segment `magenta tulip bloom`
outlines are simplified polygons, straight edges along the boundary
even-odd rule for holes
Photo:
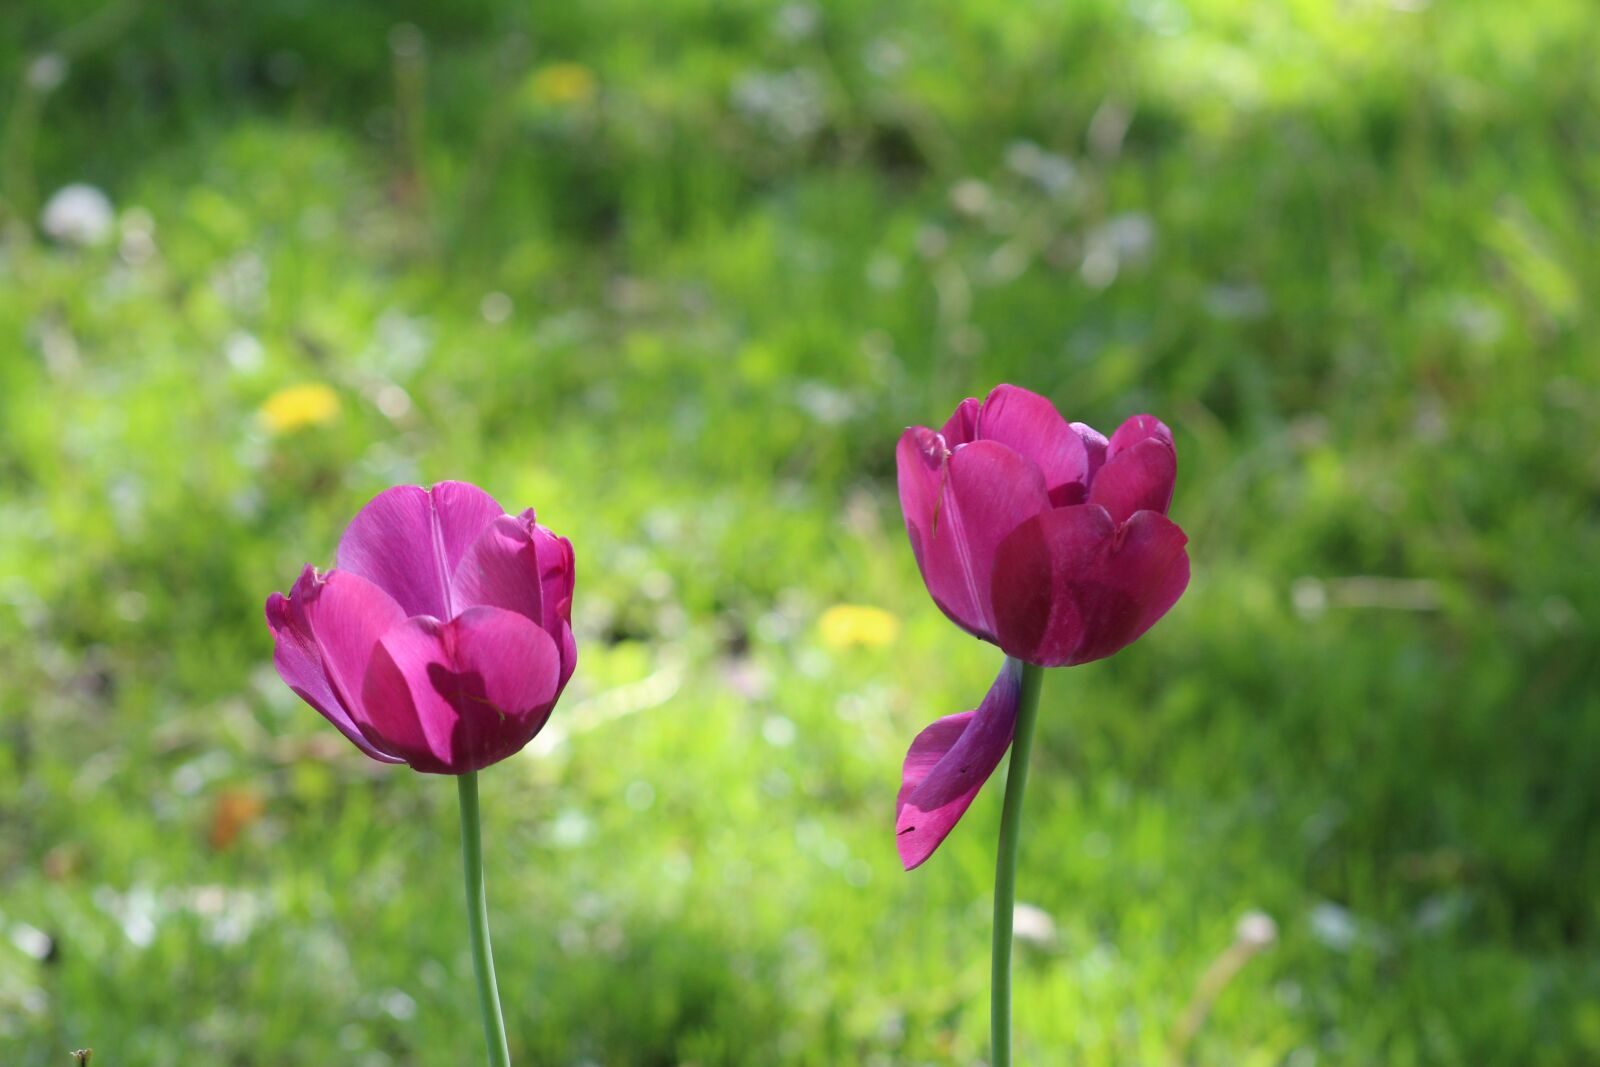
[[[1188,585],[1187,536],[1166,516],[1177,469],[1172,433],[1157,419],[1144,415],[1130,418],[1108,439],[1082,423],[1067,423],[1046,398],[1015,386],[1000,385],[983,401],[964,399],[940,432],[914,426],[903,433],[897,451],[899,494],[913,551],[933,601],[964,630],[997,645],[1016,661],[1045,667],[1079,664],[1109,656],[1139,637],[1170,609]],[[1017,664],[1009,662],[979,709],[938,720],[918,736],[907,755],[897,813],[897,832],[902,861],[909,870],[928,858],[961,816],[1011,744],[1020,690]]]
[[[378,494],[351,522],[340,541],[335,568],[323,573],[308,564],[287,597],[275,592],[266,600],[266,617],[275,641],[274,663],[283,680],[366,754],[382,762],[408,764],[417,771],[461,775],[498,762],[523,748],[543,726],[576,665],[576,647],[570,624],[575,559],[569,542],[536,523],[533,509],[509,516],[489,494],[465,482],[442,482],[430,489],[400,485]]]

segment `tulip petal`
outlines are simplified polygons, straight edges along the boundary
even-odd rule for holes
[[[1000,645],[1011,656],[1045,666],[1072,665],[1106,657],[1135,640],[1172,607],[1187,586],[1189,571],[1185,534],[1172,521],[1155,511],[1140,511],[1119,527],[1104,508],[1090,504],[1051,510],[1025,522],[998,547],[993,583]]]
[[[911,428],[902,435],[897,454],[901,502],[912,547],[932,599],[953,622],[982,639],[993,640],[993,623],[990,616],[989,585],[994,545],[1024,519],[1050,506],[1042,475],[1035,464],[1000,442],[980,440],[943,454],[941,437],[923,428]]]
[[[346,528],[338,549],[337,567],[368,579],[393,597],[408,615],[429,615],[443,620],[454,616],[450,582],[461,560],[485,528],[504,512],[489,494],[468,483],[446,481],[426,489],[416,486],[397,486],[380,493],[370,501]]]
[[[979,423],[982,404],[977,398],[969,397],[960,402],[941,430],[946,449],[953,449],[959,445],[972,442],[980,437]]]
[[[576,666],[576,646],[570,623],[572,602],[575,585],[575,557],[571,543],[567,538],[556,535],[545,526],[534,524],[532,534],[538,555],[544,615],[543,628],[556,639],[561,661],[560,687],[564,687]],[[533,522],[532,509],[524,513],[528,522]]]
[[[1176,474],[1176,457],[1172,444],[1152,435],[1138,441],[1131,446],[1112,454],[1093,480],[1087,502],[1103,506],[1117,523],[1125,522],[1138,511],[1149,510],[1165,514],[1171,502]]]
[[[982,638],[994,640],[995,628],[990,589],[995,549],[1002,540],[1023,521],[1051,507],[1042,474],[1035,463],[998,441],[980,440],[956,449],[946,460],[944,486],[935,523],[925,545],[928,563],[923,575],[936,602],[946,606],[953,619]]]
[[[1081,422],[1073,422],[1068,425],[1080,438],[1085,446],[1088,463],[1085,484],[1090,485],[1105,461],[1108,448],[1108,439],[1090,426]],[[1081,503],[1082,499],[1068,503]]]
[[[909,539],[920,570],[925,577],[929,574],[928,547],[938,518],[944,475],[944,464],[947,454],[943,436],[923,427],[911,427],[904,431],[897,446],[897,478],[900,501]],[[959,625],[971,629],[941,598],[928,581],[929,591],[938,606]],[[963,601],[962,606],[969,616],[973,614],[970,601]]]
[[[1003,443],[1036,463],[1041,471],[1051,498],[1077,496],[1073,503],[1081,501],[1081,493],[1088,484],[1089,459],[1084,440],[1067,423],[1047,398],[1020,387],[1004,384],[993,389],[984,403],[978,418],[978,437]]]
[[[380,762],[399,763],[403,761],[378,749],[362,734],[344,700],[338,693],[307,611],[308,605],[318,600],[326,585],[311,566],[307,566],[288,597],[275,592],[266,600],[266,617],[274,639],[274,664],[283,681],[308,704],[320,713],[365,754]],[[360,643],[347,638],[352,627],[341,624],[329,624],[340,644]],[[377,642],[375,633],[367,649]]]
[[[421,772],[458,774],[488,766],[518,751],[541,729],[555,701],[559,683],[560,655],[553,640],[540,626],[520,614],[497,607],[478,606],[446,624],[422,615],[405,619],[381,637],[362,686],[368,721],[362,725],[371,738]]]
[[[978,709],[938,719],[913,740],[903,766],[903,783],[897,800],[896,821],[897,846],[904,868],[909,871],[927,860],[960,820],[1011,744],[1020,694],[1021,664],[1008,658]]]
[[[267,621],[274,639],[272,663],[285,683],[362,751],[383,763],[403,763],[375,746],[360,732],[360,679],[371,650],[388,626],[405,617],[396,604],[372,583],[338,571],[318,577],[317,570],[307,565],[288,596],[273,592],[267,599]],[[354,672],[354,692],[344,681]]]
[[[473,606],[493,606],[518,613],[543,626],[545,613],[538,549],[531,528],[533,523],[501,514],[486,527],[462,558],[454,573],[451,588],[453,606],[462,611]]]
[[[1114,433],[1109,441],[1106,457],[1107,461],[1144,440],[1153,438],[1164,442],[1170,447],[1174,447],[1174,440],[1170,429],[1160,420],[1148,414],[1130,416]]]

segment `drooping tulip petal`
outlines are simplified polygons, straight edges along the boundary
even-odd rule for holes
[[[376,495],[351,522],[339,544],[336,568],[363,576],[392,596],[407,614],[447,619],[453,616],[450,582],[460,561],[487,525],[503,514],[503,509],[483,490],[467,483],[446,481],[426,489],[416,486],[397,486]]]
[[[1120,527],[1103,507],[1092,504],[1051,510],[1022,523],[998,549],[993,582],[1000,645],[1008,654],[1046,667],[1083,663],[1108,656],[1140,636],[1175,603],[1188,583],[1189,569],[1184,532],[1162,514],[1141,510]]]
[[[911,870],[929,858],[964,814],[1011,744],[1020,695],[1021,665],[1008,659],[979,708],[937,720],[915,738],[903,763],[903,782],[897,801],[896,823],[897,845],[904,869]]]
[[[383,636],[371,659],[362,690],[368,719],[363,728],[375,743],[403,757],[417,771],[456,774],[483,768],[520,750],[541,728],[555,700],[559,684],[560,657],[554,641],[541,627],[521,614],[499,608],[482,606],[471,608],[447,624],[421,615],[406,619]]]
[[[403,761],[376,748],[361,732],[344,701],[337,693],[307,612],[307,605],[318,597],[323,582],[308,564],[287,597],[275,592],[269,596],[265,608],[268,624],[274,639],[274,665],[283,681],[302,699],[320,713],[364,753],[380,762],[399,763]],[[345,627],[334,627],[342,633]]]
[[[1088,483],[1089,460],[1084,441],[1066,422],[1047,398],[1015,386],[1002,384],[991,391],[978,416],[978,437],[1002,443],[1035,462],[1042,472],[1051,501],[1081,494]]]
[[[1176,455],[1171,443],[1151,435],[1112,455],[1093,479],[1087,502],[1104,507],[1115,522],[1122,523],[1138,511],[1149,510],[1165,514],[1171,502],[1176,474]]]

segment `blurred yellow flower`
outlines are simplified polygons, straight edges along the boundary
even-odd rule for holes
[[[855,646],[880,647],[894,642],[899,635],[901,623],[895,616],[881,609],[865,605],[839,604],[825,610],[818,621],[819,636],[824,645],[838,650]]]
[[[337,394],[328,386],[318,383],[306,383],[287,387],[274,392],[261,405],[258,414],[264,425],[275,433],[287,433],[309,426],[330,422],[339,416],[341,404]]]
[[[541,67],[531,76],[529,90],[534,100],[542,104],[559,105],[570,105],[586,103],[593,99],[598,89],[598,81],[590,68],[575,62],[554,62]]]

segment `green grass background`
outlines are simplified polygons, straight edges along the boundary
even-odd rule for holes
[[[0,1063],[46,1066],[89,1044],[97,1065],[460,1065],[482,1055],[462,916],[451,783],[367,763],[274,678],[260,604],[309,561],[328,564],[342,523],[386,484],[466,477],[570,536],[577,547],[580,666],[545,742],[483,775],[490,904],[514,1058],[547,1065],[974,1065],[986,1057],[988,904],[999,789],[991,787],[927,867],[902,874],[891,835],[900,759],[916,729],[981,697],[1000,657],[947,624],[922,591],[893,496],[895,437],[1006,379],[1100,427],[1151,410],[1175,428],[1182,468],[1173,513],[1189,533],[1195,580],[1169,619],[1116,658],[1046,679],[1019,893],[1055,918],[1056,941],[1018,951],[1017,1052],[1023,1064],[1562,1065],[1600,1062],[1600,321],[1600,21],[1584,0],[924,1],[595,0],[588,4],[16,1],[0,33]],[[1195,1041],[1175,1054],[1171,1037],[1203,974],[1253,909],[1275,918],[1281,937],[1222,990]],[[74,249],[38,233],[42,202],[73,180],[105,189],[119,215],[109,244]],[[307,381],[338,391],[340,417],[294,433],[269,433],[256,410],[278,388]],[[884,647],[828,648],[815,621],[833,603],[877,605],[905,624]],[[211,842],[216,811],[241,796],[263,807],[225,848]],[[552,100],[548,63],[581,63],[595,91]]]

